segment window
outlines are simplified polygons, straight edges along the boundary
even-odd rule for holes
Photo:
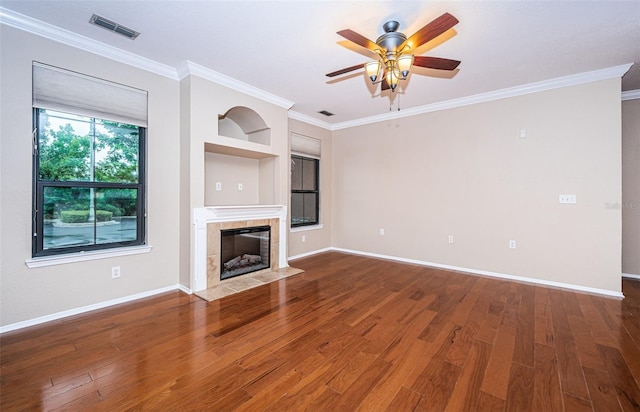
[[[291,227],[297,227],[311,225],[315,225],[319,223],[318,215],[319,209],[319,160],[298,155],[291,155]]]
[[[97,249],[109,247],[139,245],[143,243],[144,225],[144,170],[143,166],[145,129],[137,126],[43,109],[34,109],[35,127],[37,134],[37,148],[34,152],[34,175],[36,179],[34,187],[34,256],[50,255],[55,253]]]
[[[36,257],[145,244],[145,176],[146,92],[34,62],[33,69],[33,144],[33,238],[32,255]]]

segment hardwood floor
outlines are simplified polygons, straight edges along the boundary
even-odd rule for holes
[[[303,273],[209,303],[178,291],[14,332],[0,335],[1,354],[0,410],[141,410],[286,411],[301,410],[338,411],[491,411],[495,410],[552,411],[640,411],[640,281],[624,280],[624,300],[331,252],[294,261]]]

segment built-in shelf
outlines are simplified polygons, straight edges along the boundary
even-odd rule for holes
[[[262,144],[221,136],[217,136],[213,141],[205,142],[205,152],[215,153],[235,156],[256,159],[261,159],[278,156],[272,152],[271,146],[266,146]]]
[[[243,205],[268,205],[276,202],[276,191],[279,186],[276,182],[281,161],[280,154],[275,152],[271,144],[271,130],[261,116],[252,109],[241,106],[236,106],[227,111],[224,115],[218,115],[218,134],[204,139],[205,177],[205,205],[212,206]]]
[[[270,146],[271,142],[271,130],[261,116],[256,112],[248,107],[240,106],[236,106],[229,110],[223,115],[218,115],[218,134],[240,140]]]

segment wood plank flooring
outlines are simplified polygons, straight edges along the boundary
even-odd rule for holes
[[[329,252],[294,261],[304,273],[211,302],[176,291],[142,300],[0,335],[0,410],[5,411],[23,410],[286,411],[640,411],[640,281],[623,280],[624,300],[465,274],[339,253]]]

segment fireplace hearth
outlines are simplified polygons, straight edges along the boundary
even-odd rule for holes
[[[253,227],[249,227],[230,229],[220,231],[221,239],[220,280],[226,279],[265,269],[270,268],[270,254],[271,238],[270,234],[271,230],[270,226],[257,226]]]

